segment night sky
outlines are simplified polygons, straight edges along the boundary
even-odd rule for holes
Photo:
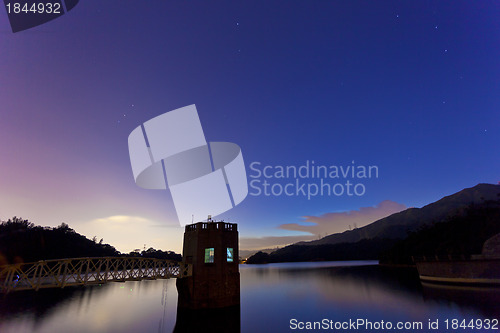
[[[327,166],[378,166],[378,177],[349,180],[365,185],[364,195],[268,196],[249,195],[241,204],[216,218],[239,223],[241,249],[281,245],[358,227],[406,207],[420,207],[477,183],[497,183],[500,179],[500,2],[496,1],[187,1],[110,1],[84,0],[65,15],[46,24],[12,34],[5,10],[0,10],[0,221],[18,215],[40,225],[56,226],[64,222],[89,238],[96,236],[126,252],[145,246],[181,252],[182,233],[169,191],[139,189],[133,179],[126,140],[133,129],[159,114],[195,103],[208,141],[232,141],[241,147],[250,182],[256,174],[249,164],[299,167],[308,161]],[[280,184],[294,183],[297,179],[269,179]],[[346,179],[326,179],[331,183],[345,183]],[[300,179],[305,182],[320,182],[316,179]]]

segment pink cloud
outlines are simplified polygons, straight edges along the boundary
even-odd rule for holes
[[[280,229],[307,232],[307,235],[285,236],[272,236],[256,238],[240,238],[240,249],[246,250],[255,249],[268,249],[277,247],[281,247],[301,241],[310,241],[335,233],[343,232],[351,228],[359,228],[395,213],[399,212],[407,208],[405,205],[389,200],[386,200],[373,207],[362,207],[358,210],[354,210],[343,212],[326,213],[320,216],[304,216],[303,224],[295,223],[283,224],[279,226]]]
[[[373,207],[362,207],[358,210],[353,210],[344,212],[326,213],[320,216],[304,216],[304,220],[307,224],[292,223],[279,225],[279,228],[287,230],[300,231],[306,232],[311,234],[324,236],[329,234],[341,232],[351,229],[362,227],[375,221],[406,209],[406,206],[390,200],[386,200]]]

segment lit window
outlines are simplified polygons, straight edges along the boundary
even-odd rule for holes
[[[207,263],[213,263],[214,261],[214,248],[206,248],[205,251],[205,258],[204,262]]]
[[[233,248],[227,248],[227,262],[233,262]]]

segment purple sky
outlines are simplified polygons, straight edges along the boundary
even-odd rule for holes
[[[496,183],[500,180],[500,7],[498,1],[384,1],[254,1],[250,2],[162,1],[84,1],[58,19],[35,28],[12,34],[5,11],[0,11],[0,220],[17,215],[42,225],[55,226],[63,222],[89,237],[96,236],[124,251],[150,246],[181,252],[182,233],[169,192],[138,189],[133,180],[127,148],[127,136],[138,125],[162,113],[195,103],[208,141],[230,141],[241,146],[249,177],[254,174],[249,164],[299,166],[309,161],[328,166],[377,165],[379,178],[350,180],[365,185],[365,195],[315,196],[248,196],[240,205],[218,217],[239,223],[242,248],[273,245],[347,229],[353,215],[360,217],[358,227],[380,216],[385,199],[393,203],[384,214],[406,207],[419,207],[479,182]],[[297,180],[271,178],[270,182],[284,186]],[[326,179],[331,183],[345,183],[345,179]],[[319,178],[302,180],[306,182],[319,182]]]

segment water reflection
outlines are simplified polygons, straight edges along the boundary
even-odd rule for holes
[[[475,286],[455,286],[427,283],[423,283],[423,295],[426,302],[439,304],[442,306],[450,307],[457,306],[463,309],[467,309],[471,311],[477,310],[487,318],[500,318],[500,287],[495,287],[491,286],[487,287]]]
[[[174,333],[206,332],[209,333],[240,333],[240,305],[228,307],[215,309],[203,309],[193,310],[182,308],[177,308],[177,318]]]
[[[319,321],[326,319],[337,321],[355,320],[360,318],[372,321],[413,321],[427,324],[429,320],[459,318],[498,318],[500,314],[497,307],[489,307],[488,302],[499,302],[498,294],[493,293],[491,288],[471,292],[468,299],[464,298],[464,294],[455,290],[448,290],[449,294],[439,295],[435,292],[431,295],[420,283],[417,272],[413,269],[380,267],[373,262],[356,262],[354,266],[337,265],[337,263],[321,263],[320,267],[312,269],[306,265],[264,265],[252,268],[241,268],[242,284],[242,332],[249,326],[255,331],[269,331],[284,332],[290,329],[290,320],[295,318],[300,321]],[[447,302],[435,301],[442,296]],[[491,301],[483,300],[488,293]]]
[[[131,281],[123,283],[111,283],[99,286],[91,286],[78,288],[46,289],[8,294],[2,300],[0,319],[0,332],[131,332],[172,332],[174,327],[177,301],[177,295],[175,287],[175,280],[157,280],[155,281]]]
[[[44,319],[49,318],[71,302],[75,301],[78,307],[85,307],[91,305],[92,296],[100,292],[105,287],[95,286],[86,287],[78,287],[62,289],[42,289],[38,292],[31,290],[12,293],[5,295],[1,295],[0,300],[0,323],[3,323],[13,318],[22,318],[24,322],[33,322],[32,330],[41,325]]]
[[[500,288],[471,288],[434,285],[421,285],[416,272],[411,269],[392,269],[378,266],[371,262],[335,263],[280,264],[250,266],[242,265],[240,269],[241,281],[241,306],[233,311],[201,314],[177,311],[177,292],[174,280],[164,280],[116,283],[93,287],[58,289],[13,293],[0,298],[0,332],[173,332],[211,331],[228,332],[242,332],[290,332],[290,319],[295,318],[304,321],[319,321],[326,318],[336,321],[360,318],[371,320],[400,321],[421,321],[426,323],[428,319],[467,318],[500,318]]]

